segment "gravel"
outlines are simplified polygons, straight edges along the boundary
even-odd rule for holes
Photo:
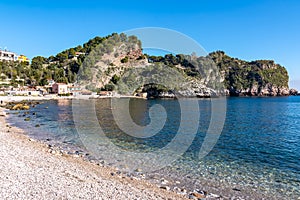
[[[0,108],[0,155],[1,159],[0,166],[0,199],[119,199],[185,199],[185,197],[170,191],[164,190],[144,180],[131,180],[130,178],[119,175],[111,176],[112,173],[116,174],[113,168],[102,167],[95,164],[84,161],[83,159],[65,155],[54,155],[48,152],[48,146],[41,143],[30,139],[20,130],[14,127],[7,126],[3,112]]]

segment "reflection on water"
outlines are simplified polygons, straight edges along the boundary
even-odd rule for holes
[[[100,101],[97,101],[95,105],[96,109],[96,113],[101,127],[106,135],[108,137],[117,143],[120,142],[130,142],[132,147],[138,148],[141,147],[144,151],[146,146],[153,148],[162,148],[171,141],[176,134],[178,130],[180,123],[180,108],[177,101],[163,101],[159,102],[153,101],[149,101],[141,99],[131,99],[129,103],[130,115],[135,123],[144,127],[150,123],[149,111],[150,107],[158,103],[164,107],[166,112],[168,116],[165,124],[162,130],[152,137],[144,138],[132,137],[120,130],[114,120],[114,117],[112,113],[112,109],[117,109],[113,107],[111,109],[111,104],[110,99],[104,99]],[[126,106],[124,100],[120,99],[118,103],[122,105]],[[159,116],[161,113],[156,114]],[[132,124],[128,124],[129,127]]]
[[[217,144],[209,155],[202,160],[198,160],[198,154],[208,127],[211,114],[210,100],[199,100],[200,118],[198,132],[195,139],[183,157],[161,171],[165,174],[176,177],[192,175],[191,183],[196,184],[193,180],[204,179],[223,181],[232,184],[244,185],[273,193],[281,193],[292,199],[300,196],[300,97],[288,97],[286,98],[228,98],[226,122],[221,136]],[[101,99],[96,101],[95,107],[98,120],[106,136],[116,145],[128,151],[151,151],[164,147],[175,137],[179,127],[181,111],[177,100],[155,100],[131,99],[129,106],[130,116],[137,125],[147,126],[150,122],[149,109],[156,104],[163,106],[167,114],[166,122],[161,131],[152,137],[146,138],[139,138],[130,136],[120,130],[114,120],[111,99]],[[80,147],[81,143],[73,123],[71,100],[47,101],[29,111],[38,113],[31,117],[31,122],[24,122],[23,118],[12,114],[11,119],[14,124],[29,131],[32,136],[42,140],[50,140],[74,145]],[[89,114],[88,112],[82,112],[82,120]],[[41,124],[41,128],[32,128],[37,124]],[[163,113],[155,113],[159,116]],[[122,99],[118,102],[122,104]]]

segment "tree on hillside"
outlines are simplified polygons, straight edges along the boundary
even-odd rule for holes
[[[72,47],[71,50],[70,48],[68,52],[69,52],[68,58],[72,58],[75,57],[76,53],[76,52]]]
[[[41,69],[43,68],[43,64],[45,64],[47,59],[46,58],[41,56],[36,56],[38,57],[35,57],[32,59],[31,66],[32,69]]]
[[[60,52],[62,53],[58,53],[56,56],[56,60],[57,60],[62,63],[63,62],[68,59],[68,56],[67,52]]]

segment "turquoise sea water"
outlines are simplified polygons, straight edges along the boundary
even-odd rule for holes
[[[274,199],[281,197],[288,199],[297,199],[300,195],[300,97],[283,97],[279,98],[228,98],[225,125],[218,141],[210,153],[202,159],[198,158],[199,150],[203,142],[211,117],[211,101],[207,99],[202,100],[188,99],[183,101],[198,101],[200,119],[197,123],[199,127],[194,139],[184,154],[164,168],[153,172],[149,172],[149,177],[158,174],[162,174],[172,179],[180,180],[182,184],[194,189],[201,187],[215,187],[215,192],[222,189],[220,185],[224,184],[236,191],[247,189],[273,195]],[[95,108],[98,121],[105,135],[113,144],[126,151],[150,152],[162,148],[171,142],[178,132],[182,111],[177,100],[151,100],[131,99],[129,109],[131,118],[136,124],[144,126],[150,123],[149,109],[157,104],[163,106],[167,113],[167,117],[161,113],[156,113],[156,120],[166,118],[163,128],[156,134],[151,137],[143,138],[132,137],[120,130],[114,120],[110,99],[100,99],[95,101]],[[33,137],[54,144],[62,146],[67,149],[84,149],[84,144],[77,132],[73,119],[72,100],[60,100],[58,101],[46,101],[32,109],[28,113],[12,111],[10,122],[14,125],[25,129]],[[90,128],[89,121],[91,113],[86,108],[80,115],[83,124],[87,124],[86,131],[95,133],[92,137],[98,137],[97,130]],[[117,164],[117,160],[106,158],[108,163]],[[24,116],[32,118],[30,122],[24,122]],[[88,100],[86,104],[82,104],[81,108],[89,105]],[[122,105],[123,101],[119,99],[118,103]],[[41,127],[34,127],[37,123]],[[105,147],[100,148],[105,152]],[[89,152],[92,156],[94,152]],[[99,156],[103,159],[100,152]]]

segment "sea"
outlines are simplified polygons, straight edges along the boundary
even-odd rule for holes
[[[118,169],[123,173],[147,179],[160,186],[167,185],[179,192],[198,190],[205,191],[230,199],[300,199],[300,97],[230,97],[222,99],[153,99],[149,100],[132,98],[110,98],[86,100],[56,100],[42,101],[28,111],[9,111],[9,124],[23,129],[31,137],[60,148],[66,151],[79,153],[96,162],[101,162]]]

